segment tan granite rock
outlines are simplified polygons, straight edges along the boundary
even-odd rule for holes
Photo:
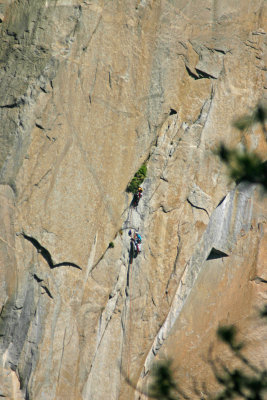
[[[254,201],[254,188],[236,185],[229,180],[226,169],[214,152],[221,141],[230,146],[248,147],[266,158],[266,141],[259,125],[241,135],[231,125],[234,118],[247,112],[266,96],[266,6],[261,0],[188,2],[181,0],[65,1],[24,0],[11,2],[1,10],[5,15],[1,24],[1,88],[0,113],[3,134],[0,139],[1,222],[0,229],[2,333],[1,352],[4,368],[0,375],[0,389],[9,398],[5,377],[11,369],[16,372],[22,398],[50,400],[71,399],[79,400],[134,399],[134,390],[125,382],[125,375],[135,384],[146,385],[143,374],[150,371],[153,361],[165,355],[174,357],[181,368],[177,376],[189,385],[193,378],[198,378],[205,368],[201,358],[213,340],[218,322],[235,323],[242,318],[241,328],[249,330],[247,337],[256,341],[261,337],[249,323],[252,310],[265,301],[266,199],[259,196]],[[133,197],[125,191],[134,174],[146,160],[148,170],[142,198],[136,210],[129,206]],[[139,231],[143,238],[141,254],[131,262],[129,229]]]

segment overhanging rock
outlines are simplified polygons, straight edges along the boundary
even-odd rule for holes
[[[227,254],[213,247],[211,250],[211,251],[207,259],[207,260],[216,259],[224,257],[226,257],[230,254]]]

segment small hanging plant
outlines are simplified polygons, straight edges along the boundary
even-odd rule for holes
[[[143,182],[146,177],[147,171],[147,167],[145,163],[144,163],[135,174],[133,178],[129,184],[128,185],[126,190],[127,192],[136,193],[138,189],[138,188]]]

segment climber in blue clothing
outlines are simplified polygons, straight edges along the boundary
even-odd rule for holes
[[[132,238],[132,232],[133,231],[129,230],[128,235],[131,236],[131,244],[133,247],[135,255],[135,258],[141,251],[141,247],[142,239],[140,234],[136,232]]]
[[[142,239],[140,234],[139,233],[135,233],[134,239],[135,245],[135,247],[138,255],[141,251],[141,247]]]

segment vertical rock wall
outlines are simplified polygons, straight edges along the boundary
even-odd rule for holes
[[[0,393],[8,398],[97,400],[134,398],[134,391],[125,381],[125,374],[134,384],[145,385],[153,361],[163,356],[174,356],[179,368],[178,378],[189,383],[191,378],[211,379],[202,360],[214,335],[218,323],[240,323],[252,341],[260,342],[262,332],[253,333],[249,318],[254,306],[264,302],[266,279],[266,201],[258,194],[258,188],[245,185],[236,186],[228,180],[225,168],[213,151],[222,140],[229,146],[247,146],[265,158],[267,146],[260,128],[256,126],[241,135],[232,128],[231,121],[266,97],[266,6],[262,0],[237,2],[162,0],[71,1],[15,0],[1,6],[1,76],[0,201],[1,338],[2,368],[0,374]],[[124,191],[134,174],[145,160],[149,172],[143,184],[144,194],[136,210],[130,207],[131,196]],[[129,229],[139,230],[143,238],[142,253],[131,262]]]

